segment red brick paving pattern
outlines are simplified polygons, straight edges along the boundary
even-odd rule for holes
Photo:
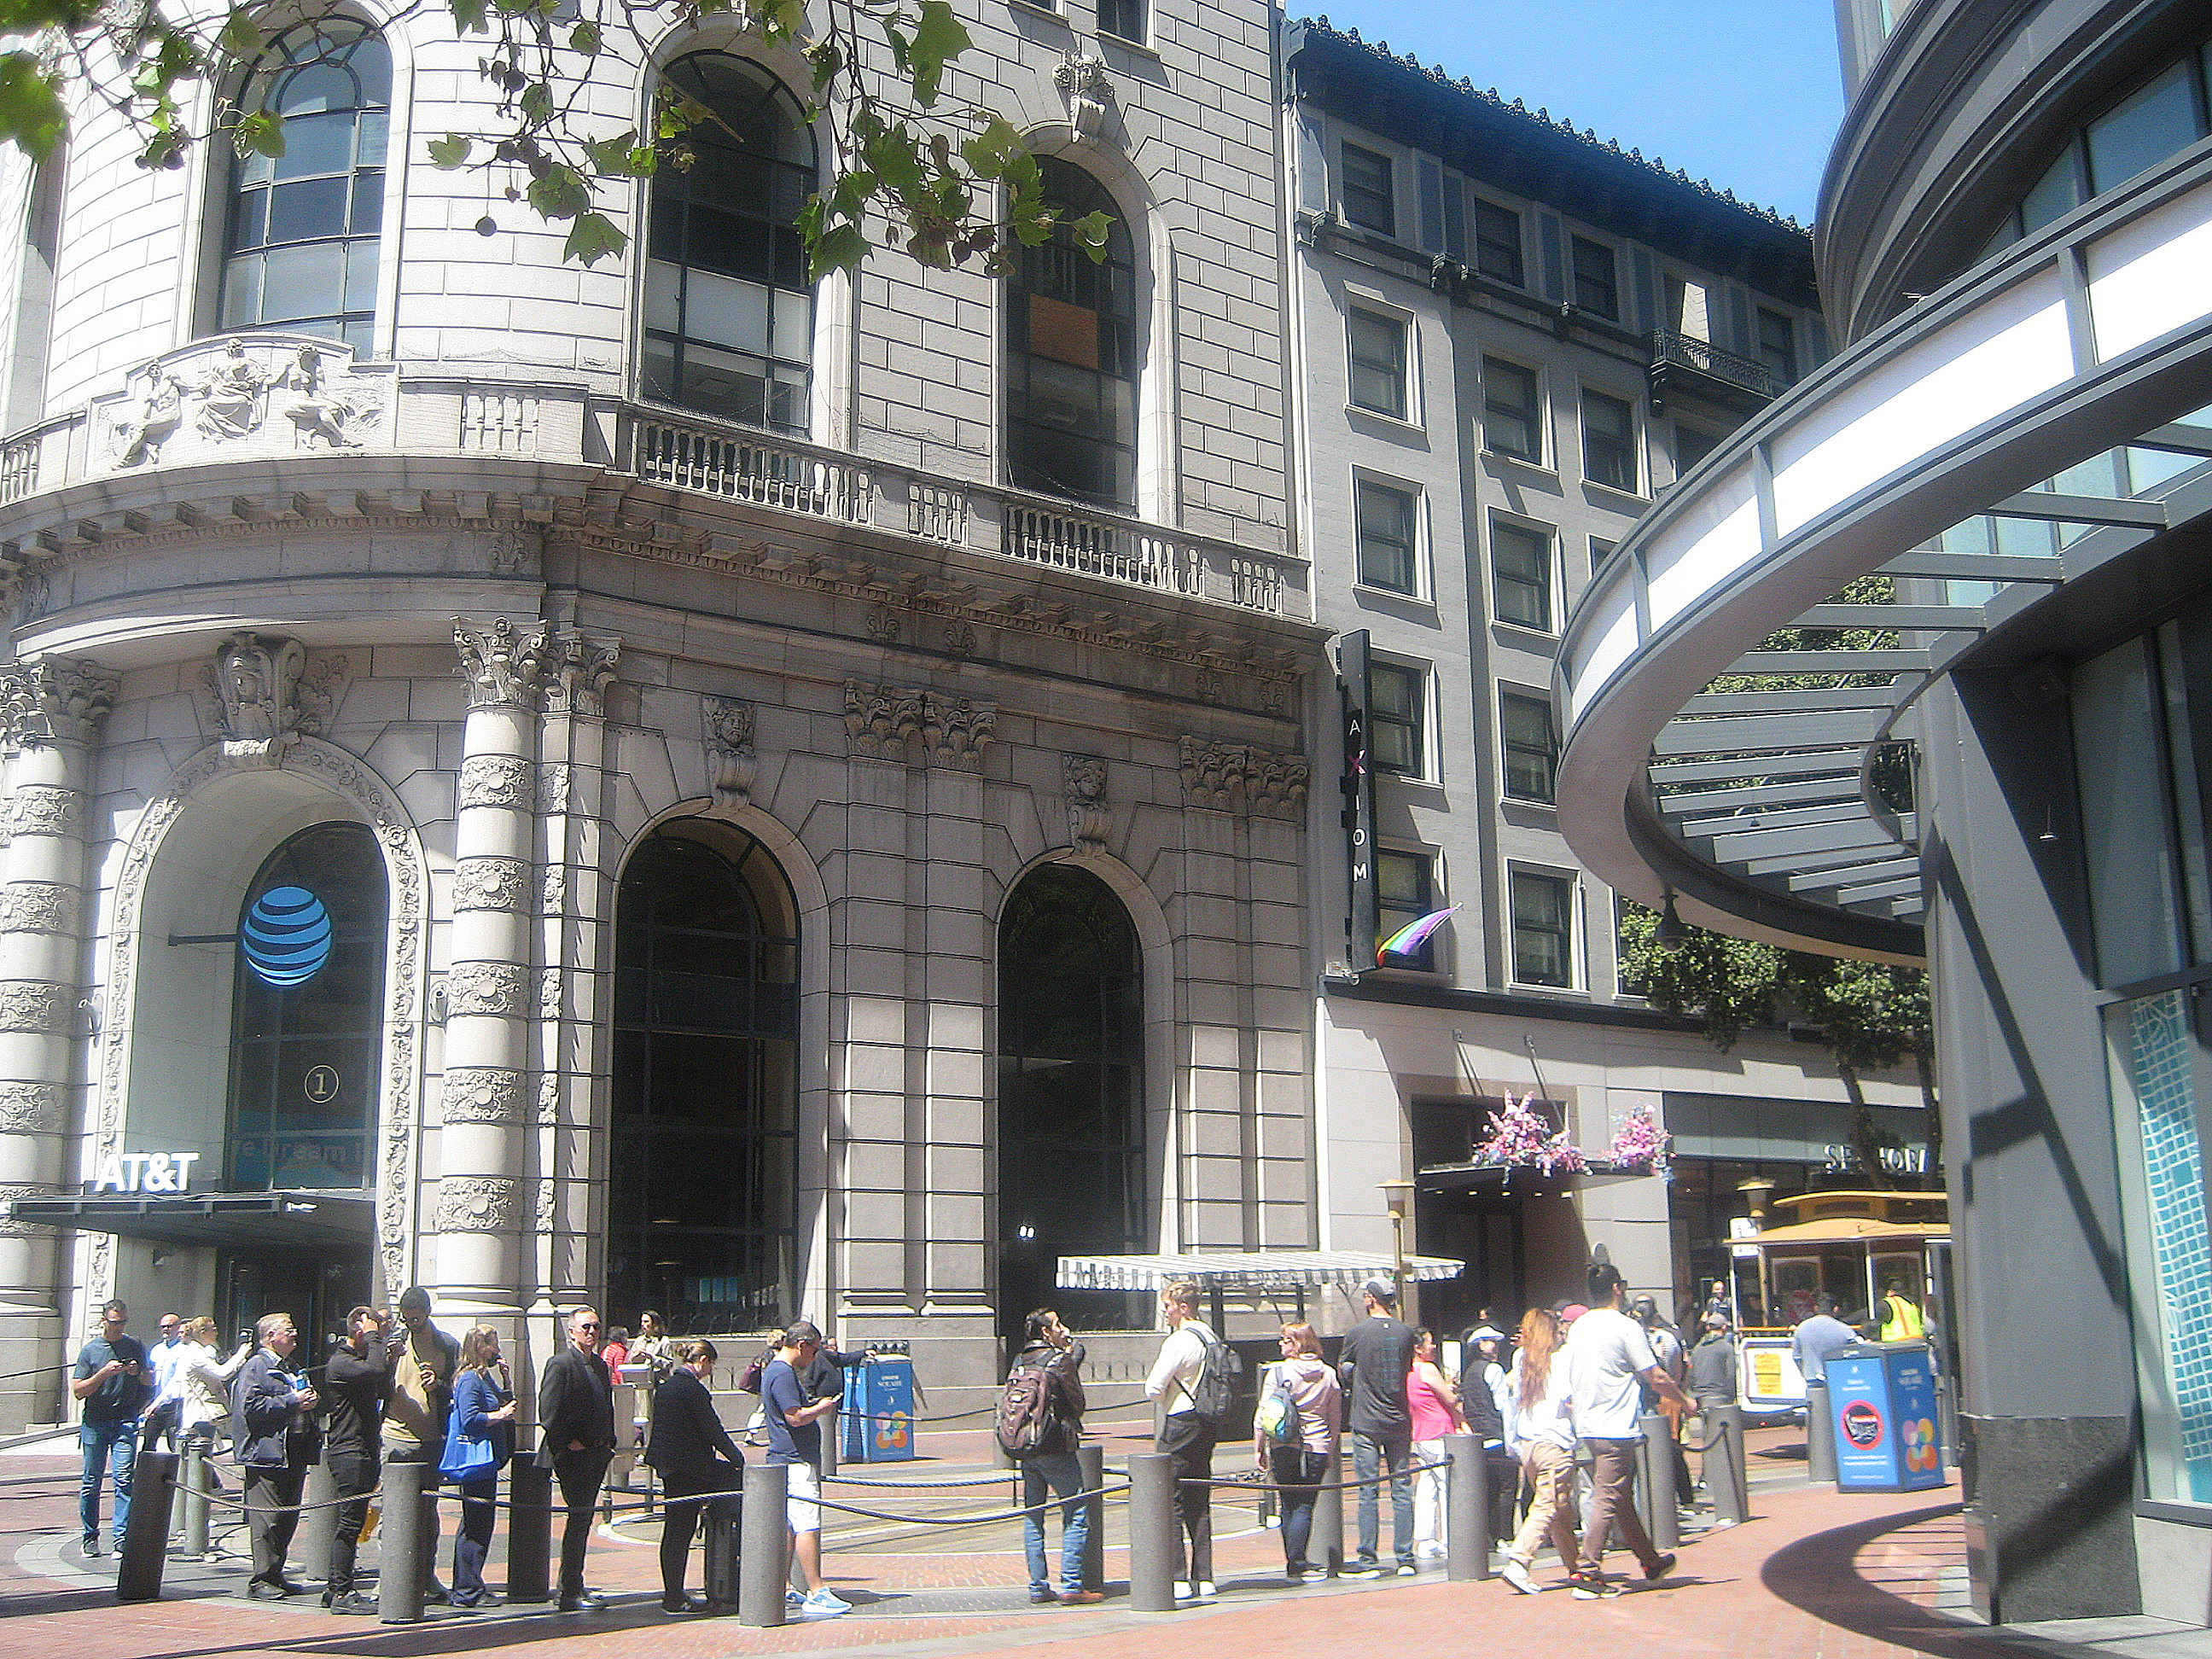
[[[1701,1659],[1702,1656],[1779,1655],[1790,1659],[2018,1659],[2019,1649],[1932,1612],[1940,1579],[1964,1562],[1954,1492],[1896,1496],[1777,1487],[1757,1494],[1754,1522],[1688,1545],[1668,1587],[1596,1603],[1575,1601],[1562,1591],[1528,1599],[1496,1583],[1456,1586],[1426,1571],[1417,1581],[1279,1589],[1279,1548],[1272,1532],[1224,1540],[1220,1567],[1232,1587],[1214,1605],[1164,1616],[1125,1613],[1117,1595],[1101,1608],[927,1613],[901,1607],[899,1590],[1022,1583],[1018,1540],[958,1532],[926,1556],[833,1550],[830,1580],[864,1605],[842,1620],[757,1632],[726,1618],[669,1620],[653,1605],[654,1554],[647,1544],[594,1543],[593,1582],[648,1598],[597,1615],[446,1618],[407,1629],[333,1620],[301,1607],[275,1609],[224,1598],[123,1606],[106,1585],[26,1571],[18,1553],[51,1553],[52,1539],[74,1531],[74,1458],[0,1461],[0,1656],[65,1659],[207,1659],[245,1651],[371,1659],[486,1653],[499,1659],[561,1659],[850,1652],[935,1658],[1019,1649],[1031,1659],[1248,1659],[1323,1642],[1334,1652],[1389,1652],[1410,1644],[1515,1654],[1601,1654],[1610,1659]],[[1248,1526],[1249,1510],[1223,1504],[1223,1530]],[[1127,1573],[1118,1548],[1107,1556],[1109,1579]],[[1005,1488],[969,1493],[987,1508]]]

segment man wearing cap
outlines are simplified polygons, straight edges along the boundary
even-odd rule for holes
[[[1634,1506],[1633,1489],[1643,1388],[1650,1388],[1661,1401],[1687,1404],[1679,1387],[1656,1361],[1643,1327],[1624,1311],[1625,1285],[1618,1268],[1601,1261],[1589,1269],[1589,1309],[1575,1322],[1563,1352],[1569,1365],[1575,1431],[1591,1454],[1593,1496],[1579,1561],[1570,1575],[1575,1597],[1590,1600],[1619,1593],[1601,1572],[1602,1558],[1615,1528],[1643,1565],[1647,1582],[1661,1580],[1675,1565],[1675,1556],[1656,1550]]]
[[[1407,1383],[1415,1345],[1415,1333],[1394,1316],[1398,1295],[1392,1282],[1375,1278],[1362,1285],[1363,1302],[1369,1316],[1346,1334],[1340,1351],[1340,1377],[1348,1399],[1356,1479],[1358,1482],[1358,1555],[1352,1577],[1377,1578],[1389,1571],[1378,1563],[1380,1522],[1377,1480],[1386,1470],[1390,1482],[1396,1574],[1408,1577],[1417,1572],[1413,1547],[1414,1518],[1411,1478],[1411,1417]]]

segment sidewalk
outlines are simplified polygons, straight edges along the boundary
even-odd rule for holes
[[[624,1655],[863,1654],[957,1656],[1016,1648],[1042,1659],[1185,1659],[1200,1644],[1210,1659],[1269,1659],[1315,1640],[1385,1652],[1420,1632],[1462,1631],[1487,1650],[1542,1653],[1596,1646],[1613,1659],[1765,1652],[1801,1659],[1886,1659],[1917,1653],[1943,1659],[2016,1659],[2088,1651],[1960,1622],[1965,1553],[1954,1492],[1877,1496],[1808,1488],[1769,1465],[1754,1490],[1753,1521],[1686,1542],[1677,1573],[1662,1586],[1601,1602],[1574,1601],[1564,1590],[1524,1598],[1498,1582],[1454,1585],[1431,1568],[1414,1578],[1286,1587],[1277,1534],[1257,1526],[1251,1499],[1224,1492],[1217,1505],[1218,1596],[1168,1615],[1124,1612],[1127,1559],[1118,1525],[1109,1525],[1109,1601],[1091,1609],[1028,1606],[1018,1531],[1003,1524],[945,1533],[927,1553],[915,1553],[909,1530],[872,1525],[831,1540],[827,1573],[855,1610],[836,1620],[754,1631],[726,1616],[672,1620],[659,1612],[654,1522],[602,1529],[592,1547],[591,1578],[617,1601],[592,1615],[506,1609],[466,1616],[437,1610],[422,1625],[402,1627],[327,1616],[308,1599],[272,1607],[225,1593],[245,1577],[242,1564],[178,1569],[163,1602],[124,1606],[114,1600],[112,1558],[81,1561],[75,1540],[76,1458],[17,1455],[0,1463],[0,1656],[65,1654],[70,1659],[190,1659],[252,1650],[384,1659],[489,1651],[510,1659],[597,1658]],[[927,1506],[951,1515],[1000,1508],[1006,1486],[954,1491]],[[975,1472],[975,1465],[934,1462],[868,1469],[872,1476],[941,1480]],[[885,1496],[872,1489],[832,1488],[833,1494],[874,1506]],[[2172,1648],[2102,1644],[2099,1654],[2153,1655]],[[1617,1555],[1608,1565],[1633,1574],[1633,1562]],[[1129,1449],[1112,1441],[1109,1463]],[[1559,1577],[1540,1562],[1540,1583]]]

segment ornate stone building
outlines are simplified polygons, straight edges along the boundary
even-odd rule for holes
[[[957,94],[1004,111],[1042,155],[1054,199],[1115,220],[1103,264],[1055,240],[1001,279],[879,256],[856,278],[807,283],[790,221],[822,161],[797,105],[806,74],[729,24],[602,58],[585,102],[617,128],[671,82],[716,114],[696,160],[621,204],[629,252],[582,270],[486,176],[425,167],[425,138],[470,122],[474,54],[427,14],[350,8],[277,33],[255,69],[289,116],[286,155],[140,171],[126,134],[88,102],[64,150],[3,178],[24,232],[0,270],[12,324],[0,514],[10,619],[0,983],[0,1373],[58,1364],[104,1296],[240,1321],[278,1306],[329,1331],[352,1302],[428,1283],[448,1326],[484,1317],[544,1352],[555,1308],[588,1297],[623,1323],[655,1305],[681,1329],[754,1330],[804,1312],[848,1340],[911,1337],[933,1382],[988,1380],[998,1328],[1041,1299],[1058,1253],[1314,1243],[1306,933],[1308,581],[1289,541],[1269,9],[1227,0],[1162,16],[1066,8],[964,6],[978,44]],[[54,1384],[0,1382],[0,1426],[55,1417]],[[1150,1324],[1150,1310],[1102,1295],[1078,1310],[1095,1328]]]

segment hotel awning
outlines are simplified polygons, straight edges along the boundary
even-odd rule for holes
[[[210,1246],[258,1249],[351,1247],[368,1244],[374,1234],[373,1201],[362,1194],[300,1190],[167,1194],[60,1194],[17,1199],[0,1208],[0,1215],[18,1222],[122,1236],[180,1248]]]
[[[1291,1291],[1332,1285],[1354,1291],[1368,1279],[1391,1278],[1394,1259],[1383,1252],[1284,1250],[1060,1258],[1057,1282],[1060,1288],[1120,1291],[1156,1291],[1176,1280],[1193,1280],[1214,1291]],[[1409,1256],[1405,1261],[1406,1277],[1412,1281],[1442,1280],[1459,1276],[1465,1263],[1454,1259]]]

